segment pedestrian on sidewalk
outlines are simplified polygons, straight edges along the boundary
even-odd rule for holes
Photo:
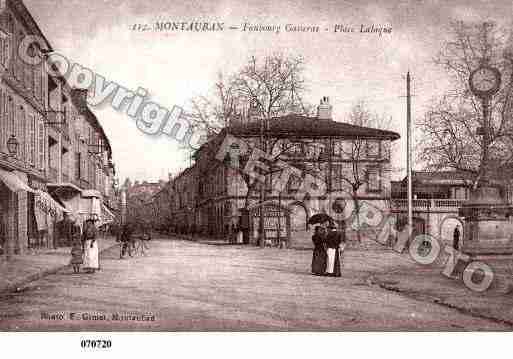
[[[326,276],[339,277],[341,276],[340,255],[340,246],[342,242],[342,235],[338,232],[334,223],[330,223],[328,227],[328,233],[326,237],[327,255],[327,261]]]
[[[76,223],[76,219],[73,215],[69,215],[68,219],[69,221],[68,235],[72,244],[71,254],[72,258],[71,259],[71,263],[73,267],[74,273],[79,273],[80,269],[80,265],[83,264],[83,257],[84,255],[83,244],[81,240],[81,233],[80,226]]]
[[[455,250],[459,250],[460,244],[460,231],[458,226],[456,226],[453,233],[453,247]]]
[[[83,249],[83,245],[79,238],[73,242],[73,245],[71,251],[71,263],[73,267],[73,270],[75,274],[80,272],[80,265],[83,264],[83,257],[84,253]]]
[[[312,267],[312,274],[317,275],[324,275],[326,271],[327,258],[326,249],[326,233],[324,227],[320,226],[316,226],[312,238],[314,246],[311,269]]]
[[[83,265],[87,273],[93,273],[99,269],[99,257],[98,236],[98,232],[93,219],[88,219],[84,225],[83,237],[84,253],[84,261]]]

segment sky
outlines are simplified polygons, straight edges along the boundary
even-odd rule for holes
[[[252,55],[259,57],[278,52],[288,55],[303,55],[306,63],[305,72],[307,91],[303,99],[316,105],[323,96],[328,96],[333,106],[333,119],[344,122],[353,104],[364,99],[372,111],[392,117],[394,130],[402,135],[392,159],[394,168],[404,169],[406,161],[406,73],[410,70],[413,80],[413,119],[422,117],[430,100],[446,90],[448,83],[444,72],[433,63],[433,59],[449,35],[449,23],[455,20],[476,21],[493,20],[503,24],[505,14],[512,14],[512,1],[439,1],[363,1],[359,0],[295,1],[262,0],[258,1],[215,0],[189,1],[163,0],[89,0],[24,0],[27,7],[56,51],[112,81],[132,90],[142,87],[149,92],[151,100],[171,109],[174,105],[186,107],[192,97],[209,94],[219,72],[235,72]],[[176,174],[191,164],[188,155],[171,137],[146,135],[139,131],[134,121],[125,114],[104,106],[93,109],[111,142],[117,174],[122,182],[127,176],[134,180],[149,180],[168,179],[168,173]],[[224,22],[226,27],[244,24],[282,25],[281,33],[236,31],[230,30],[204,33],[178,32],[138,32],[129,30],[133,24],[153,24],[162,21],[179,21]],[[286,33],[282,28],[287,24],[320,26],[320,33]],[[361,24],[392,27],[392,33],[380,35],[359,32]],[[355,33],[333,33],[336,24],[354,27]]]

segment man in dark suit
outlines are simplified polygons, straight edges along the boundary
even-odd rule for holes
[[[341,233],[337,231],[335,224],[331,223],[328,227],[328,233],[326,237],[327,257],[327,261],[326,276],[341,277],[340,252],[340,246],[343,240]]]

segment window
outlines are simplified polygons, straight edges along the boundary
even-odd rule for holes
[[[81,178],[82,168],[82,163],[81,154],[80,152],[76,152],[75,155],[75,178],[78,182]]]
[[[25,110],[21,105],[19,108],[19,124],[18,133],[19,151],[18,149],[20,159],[22,160],[26,160],[27,156],[26,155],[26,145],[27,141],[26,140],[27,126],[26,121]]]
[[[332,170],[332,190],[342,190],[344,186],[344,179],[343,181],[344,175],[343,166],[341,165],[333,165]]]
[[[288,186],[287,185],[289,194],[290,193],[297,192],[299,189],[302,183],[302,178],[298,176],[294,175],[291,175],[289,179]]]
[[[33,85],[33,74],[32,65],[29,64],[24,62],[20,59],[23,68],[24,74],[24,85],[27,90],[31,93],[32,93]],[[29,56],[33,56],[35,52],[34,51],[33,46],[31,46],[28,50],[28,52]]]
[[[30,115],[29,120],[29,161],[28,161],[31,166],[35,166],[35,162],[36,154],[35,152],[36,148],[36,119],[34,115]]]
[[[295,142],[297,143],[291,143],[290,146],[288,153],[292,156],[303,156],[304,154],[304,144],[299,142]]]
[[[15,51],[14,61],[15,65],[15,78],[20,82],[23,84],[24,80],[24,68],[23,64],[24,64],[21,59]],[[22,33],[21,31],[17,33],[17,36],[14,49],[17,49],[17,46],[22,43],[21,42],[24,37],[23,31]]]
[[[6,121],[4,115],[5,115],[4,108],[4,92],[0,90],[0,152],[4,151],[6,144],[7,139],[6,138],[6,131],[5,126],[6,128]]]
[[[14,102],[12,97],[10,95],[8,98],[8,115],[9,131],[9,135],[14,135],[16,132],[15,124],[14,107]]]
[[[0,103],[1,121],[0,125],[2,129],[2,135],[0,139],[2,142],[0,146],[0,147],[3,151],[7,152],[7,148],[6,144],[9,137],[8,120],[7,100],[7,96],[5,91],[2,91],[1,94],[0,99],[1,99]]]
[[[344,143],[341,141],[337,141],[333,143],[333,155],[337,157],[344,157]]]
[[[271,192],[273,191],[273,175],[274,174],[270,173],[265,176],[265,188],[266,192],[272,193]]]
[[[381,176],[379,167],[369,167],[367,173],[367,182],[368,192],[381,192]]]
[[[45,169],[45,129],[43,121],[39,121],[39,127],[38,140],[39,144],[38,155],[39,159],[38,160],[38,167],[41,171]]]
[[[10,54],[10,46],[11,36],[2,32],[0,32],[0,63],[2,67],[6,68],[9,66]]]
[[[300,156],[304,155],[304,144],[301,142],[295,142],[283,141],[282,144],[282,151],[284,151],[287,155],[292,156]]]
[[[11,44],[14,40],[14,21],[11,15],[7,15],[7,28],[8,36],[4,40],[3,49],[4,53],[3,60],[5,63],[5,67],[10,69],[9,70],[12,75],[14,72],[14,66],[12,66],[13,62],[12,55],[12,49],[15,47]]]
[[[380,142],[381,141],[370,140],[366,142],[366,147],[367,157],[378,157],[381,155]]]

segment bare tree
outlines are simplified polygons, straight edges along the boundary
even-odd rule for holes
[[[352,200],[354,204],[356,220],[357,220],[357,237],[359,242],[361,242],[360,220],[360,214],[361,204],[359,198],[359,191],[364,185],[369,183],[370,173],[366,161],[368,158],[368,146],[371,144],[365,139],[357,138],[347,142],[347,145],[341,147],[344,157],[349,160],[350,165],[348,169],[339,173],[340,180],[344,182],[350,187]],[[371,111],[367,103],[363,100],[358,100],[352,108],[348,116],[348,123],[358,126],[389,130],[392,128],[392,118],[384,114],[380,115]]]
[[[270,167],[279,160],[281,154],[289,150],[285,147],[276,154],[275,139],[267,137],[270,124],[276,117],[293,112],[299,114],[308,114],[312,113],[312,107],[304,102],[302,98],[305,88],[303,74],[304,61],[302,57],[286,56],[279,53],[259,59],[252,56],[241,69],[229,76],[220,75],[214,89],[214,94],[210,97],[200,96],[191,101],[191,116],[194,120],[194,126],[206,132],[210,135],[218,134],[223,128],[228,130],[235,126],[253,121],[260,126],[260,141],[254,145],[268,154],[273,160]],[[243,172],[245,158],[242,157],[238,172],[246,185],[247,190],[244,208],[248,208],[250,204],[250,199],[256,190],[260,190],[260,202],[265,200],[265,186],[247,174]],[[207,143],[202,149],[203,155],[212,159],[216,154],[211,152],[216,148]],[[202,173],[208,173],[212,167],[219,165],[212,161],[205,161],[201,169]],[[267,173],[261,173],[265,176],[270,177],[276,169],[272,169]],[[264,221],[261,217],[261,227]]]
[[[201,95],[191,99],[189,118],[192,120],[191,126],[194,131],[198,130],[207,134],[206,138],[210,138],[213,135],[218,134],[221,130],[229,125],[231,120],[238,117],[239,99],[233,78],[227,78],[220,71],[217,81],[213,87],[211,96]],[[195,151],[198,148],[189,148],[189,150]]]
[[[475,186],[485,165],[496,173],[503,173],[513,166],[513,126],[512,122],[513,56],[511,41],[507,41],[506,31],[493,23],[469,23],[457,22],[452,25],[452,38],[445,43],[434,62],[445,69],[451,81],[451,88],[439,98],[433,99],[430,107],[424,117],[417,123],[423,132],[419,159],[425,163],[427,168],[431,170],[451,169],[475,175]],[[502,86],[491,102],[490,131],[486,139],[482,130],[486,124],[482,115],[482,102],[471,93],[469,79],[472,72],[485,63],[496,68],[502,73]],[[482,157],[487,152],[488,161]]]

